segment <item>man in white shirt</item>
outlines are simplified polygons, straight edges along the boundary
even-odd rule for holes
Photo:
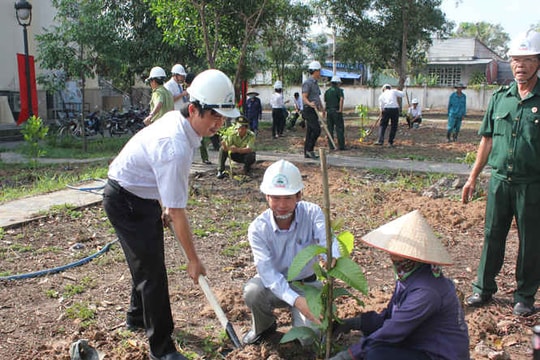
[[[311,326],[319,321],[310,311],[302,290],[287,281],[289,268],[296,255],[305,248],[314,244],[326,247],[326,232],[324,215],[319,205],[301,200],[303,184],[299,169],[288,161],[280,160],[267,167],[260,189],[266,196],[269,208],[255,219],[250,225],[248,231],[248,238],[252,251],[257,274],[244,285],[244,299],[252,314],[252,328],[243,338],[243,344],[255,344],[277,329],[277,325],[273,312],[274,308],[289,307],[292,313],[293,326]],[[313,264],[318,258],[314,258],[304,268],[295,280],[318,287],[322,286],[313,270]],[[333,257],[339,257],[337,240],[333,239]]]
[[[388,142],[391,148],[394,146],[394,140],[398,129],[399,113],[399,107],[398,98],[402,98],[405,94],[401,91],[392,89],[391,85],[385,84],[382,88],[383,93],[379,96],[380,116],[379,137],[375,145],[383,145],[385,136],[385,132],[390,120],[391,126]]]
[[[408,112],[407,113],[406,118],[409,128],[418,128],[422,121],[422,112],[417,98],[413,98],[411,102],[411,106],[408,108]]]
[[[182,360],[187,359],[176,350],[175,342],[171,338],[174,326],[171,312],[166,269],[164,258],[164,226],[171,222],[188,259],[187,272],[196,284],[200,275],[206,274],[206,270],[194,247],[186,211],[188,196],[188,179],[194,151],[199,147],[202,137],[214,135],[222,126],[226,117],[237,117],[241,114],[235,107],[234,87],[229,78],[219,70],[209,69],[198,75],[189,88],[190,102],[181,112],[171,111],[163,116],[163,120],[145,128],[133,136],[109,166],[108,181],[105,187],[103,205],[109,219],[114,228],[122,246],[132,277],[131,301],[126,320],[129,329],[145,328],[150,347],[150,359],[155,360]]]
[[[185,97],[187,97],[188,93],[183,87],[183,83],[185,80],[187,74],[183,66],[179,64],[175,64],[171,70],[172,75],[170,79],[164,84],[165,88],[173,95],[174,105],[174,110],[180,110],[182,105],[185,101]]]

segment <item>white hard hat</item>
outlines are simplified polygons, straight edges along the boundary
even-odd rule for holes
[[[188,75],[187,74],[183,66],[179,64],[176,64],[172,67],[171,72],[173,75],[176,74],[184,76]]]
[[[152,79],[165,79],[166,77],[166,75],[165,70],[158,66],[152,68],[148,77],[146,80],[147,82]]]
[[[508,56],[524,56],[540,54],[540,33],[530,29],[527,33],[522,33],[518,38],[513,41],[509,51],[508,52]]]
[[[386,89],[391,89],[391,85],[386,83],[386,84],[383,85],[381,89],[383,93]]]
[[[309,63],[308,68],[310,70],[320,70],[321,68],[321,64],[317,61],[313,61]]]
[[[298,168],[290,162],[282,159],[274,163],[267,168],[264,174],[263,180],[260,186],[260,190],[266,195],[283,196],[296,194],[304,188],[303,184],[301,174]]]
[[[232,118],[239,117],[241,114],[235,106],[235,94],[234,87],[230,79],[221,71],[214,69],[209,69],[196,76],[191,84],[187,89],[190,96],[190,101],[198,101],[204,109],[212,109],[224,116]]]
[[[332,77],[331,80],[332,83],[341,83],[341,81],[340,77],[335,75],[335,76]]]
[[[417,98],[413,98],[411,102],[413,104],[418,104],[419,102]]]
[[[278,80],[277,80],[274,85],[274,89],[282,89],[283,87],[282,81]]]

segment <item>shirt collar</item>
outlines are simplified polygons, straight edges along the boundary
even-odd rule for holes
[[[180,115],[181,126],[184,128],[185,135],[188,140],[190,145],[190,147],[195,148],[200,146],[200,144],[202,137],[197,134],[193,128],[188,120],[181,114]]]

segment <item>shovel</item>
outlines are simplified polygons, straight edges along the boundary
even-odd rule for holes
[[[205,276],[200,275],[198,279],[198,283],[215,313],[222,326],[225,330],[230,340],[232,341],[235,348],[239,348],[242,347],[241,342],[240,342],[232,324],[228,320],[224,312],[220,306],[218,301],[215,295],[211,289]],[[169,227],[175,239],[181,244],[174,230],[172,222],[170,222]],[[183,255],[187,258],[184,248],[180,245]]]

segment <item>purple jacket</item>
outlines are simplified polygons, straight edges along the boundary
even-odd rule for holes
[[[430,265],[425,264],[414,272],[404,281],[397,281],[395,290],[387,308],[380,313],[372,311],[361,314],[361,329],[365,336],[360,341],[349,348],[350,353],[354,359],[363,359],[368,352],[375,347],[384,346],[400,347],[423,351],[432,359],[443,360],[469,360],[469,340],[467,326],[465,322],[463,309],[457,297],[455,288],[452,282],[443,276],[436,277],[432,274]]]

